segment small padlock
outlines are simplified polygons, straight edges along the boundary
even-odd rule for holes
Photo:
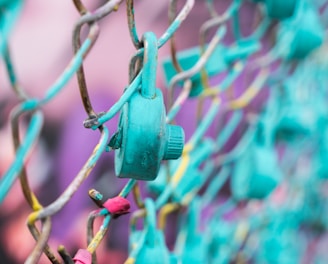
[[[167,124],[165,120],[166,116],[164,101],[160,89],[155,88],[157,60],[157,38],[152,32],[148,32],[143,35],[145,52],[144,54],[141,85],[139,91],[133,94],[130,100],[123,107],[120,118],[118,136],[120,146],[115,155],[115,171],[117,176],[123,178],[132,178],[140,180],[154,180],[158,174],[161,160],[177,159],[181,156],[184,144],[184,130],[179,126]]]
[[[247,58],[261,49],[261,44],[259,41],[251,39],[247,39],[249,40],[242,40],[238,41],[235,45],[231,45],[228,49],[227,47],[225,54],[223,54],[224,58],[225,61],[227,65],[230,65],[235,62],[239,60],[246,60]]]
[[[298,4],[299,0],[264,0],[267,13],[270,18],[278,19],[280,20],[288,18],[294,15],[296,9]]]
[[[202,263],[208,263],[207,258],[207,242],[204,235],[199,230],[199,221],[201,209],[200,201],[196,196],[192,201],[189,206],[189,210],[186,216],[185,222],[180,232],[180,237],[182,233],[183,239],[176,239],[182,244],[177,244],[176,246],[181,252],[181,256],[179,253],[178,258],[180,259],[180,263],[189,263],[193,264]]]
[[[277,155],[272,143],[272,131],[265,130],[265,120],[261,120],[264,122],[259,124],[256,136],[256,141],[252,142],[245,153],[240,158],[235,165],[231,180],[232,195],[237,200],[260,199],[264,199],[273,191],[280,181],[282,176],[279,167]]]
[[[231,259],[233,255],[233,247],[232,240],[236,228],[236,224],[232,222],[229,223],[218,219],[213,226],[211,225],[207,230],[208,235],[209,239],[208,254],[209,263],[227,264],[231,263]]]
[[[300,3],[295,15],[291,18],[281,23],[278,33],[278,38],[282,40],[286,38],[289,43],[285,43],[285,40],[281,44],[283,49],[288,52],[283,56],[288,60],[297,59],[303,59],[322,44],[324,40],[325,32],[320,20],[319,16],[316,10],[308,3],[304,2],[305,3]],[[288,44],[288,48],[283,48]],[[286,3],[289,1],[283,1]]]
[[[145,217],[143,230],[139,231],[132,227],[132,232],[130,236],[130,256],[129,258],[134,260],[130,262],[135,264],[142,263],[168,264],[173,263],[170,256],[170,253],[165,244],[164,235],[163,231],[156,228],[156,211],[154,202],[148,197],[145,201],[146,216]]]
[[[246,41],[240,41],[238,44],[231,47],[227,47],[223,45],[217,45],[214,51],[209,58],[204,67],[208,77],[212,77],[227,70],[230,65],[237,60],[241,60],[245,59],[249,56],[258,51],[261,47],[259,42],[254,40],[250,40]],[[184,70],[188,70],[194,66],[198,61],[200,57],[200,47],[195,47],[178,53],[177,56],[179,63]],[[201,79],[201,73],[198,73],[191,77],[192,84],[192,88],[189,96],[192,97],[197,96],[204,90],[204,86]],[[163,68],[166,83],[167,87],[170,81],[177,73],[172,62],[171,58],[166,58],[163,62]]]
[[[326,232],[328,225],[328,221],[326,214],[322,214],[327,210],[327,198],[322,196],[322,195],[319,191],[323,181],[314,177],[312,180],[307,180],[304,184],[312,187],[310,188],[304,187],[304,193],[302,199],[300,211],[300,221],[302,226],[311,228],[319,233]]]
[[[294,221],[293,216],[287,215],[295,212],[290,212],[286,213],[285,209],[283,212],[272,214],[271,212],[270,217],[277,217],[275,218],[271,218],[271,223],[264,229],[259,233],[259,245],[261,245],[261,249],[257,253],[255,257],[255,263],[284,263],[289,264],[296,263],[300,263],[307,243],[305,241],[299,234],[299,225]]]
[[[225,62],[219,58],[224,54],[225,47],[221,45],[218,45],[213,52],[206,63],[204,68],[209,77],[211,77],[223,71],[226,67]],[[194,47],[177,53],[177,59],[183,70],[188,70],[194,66],[199,60],[201,55],[201,51],[200,47]],[[171,79],[178,73],[175,68],[173,63],[171,57],[163,59],[162,65],[164,73],[165,80],[167,87],[169,84]],[[192,97],[197,96],[203,91],[203,87],[201,79],[201,75],[202,74],[198,73],[191,77],[192,84],[192,88],[189,96]],[[183,84],[180,81],[179,85]]]
[[[275,128],[276,132],[276,139],[281,140],[292,142],[300,136],[307,136],[313,134],[322,129],[321,126],[325,119],[326,108],[324,98],[318,93],[308,88],[303,79],[302,72],[295,72],[293,77],[286,80],[283,87],[284,91],[283,96],[281,96],[281,100],[276,100],[281,105],[278,106],[280,116]]]

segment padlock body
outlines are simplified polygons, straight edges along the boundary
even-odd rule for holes
[[[265,3],[267,11],[269,17],[277,19],[285,19],[291,17],[294,13],[297,6],[298,0],[266,0]]]
[[[139,251],[136,256],[135,260],[135,264],[151,263],[158,264],[168,264],[172,263],[170,254],[165,244],[164,235],[161,230],[156,230],[153,237],[151,243],[147,238],[147,234],[144,241],[142,241],[142,245]],[[132,238],[130,242],[130,251],[134,250],[140,242],[140,238],[145,234],[142,233],[147,231],[143,230],[141,231],[134,231],[132,234]]]
[[[234,198],[238,200],[257,199],[263,199],[269,195],[275,188],[280,180],[281,176],[276,155],[273,149],[261,146],[251,146],[247,153],[243,155],[235,166],[231,182],[231,187]]]
[[[224,53],[225,47],[221,45],[218,45],[210,57],[205,65],[205,69],[209,77],[211,77],[221,72],[226,69],[227,65],[226,65],[224,60],[219,60]],[[177,57],[178,61],[180,65],[183,70],[189,70],[197,63],[200,58],[201,54],[201,49],[198,47],[194,47],[184,51],[178,52]],[[162,65],[163,67],[166,84],[168,86],[172,78],[178,73],[174,66],[171,58],[165,58]],[[201,73],[199,72],[191,77],[192,83],[192,88],[189,96],[192,97],[197,96],[202,92],[204,88],[201,79]],[[183,85],[183,81],[178,84]]]
[[[122,143],[120,149],[117,150],[115,154],[115,171],[117,176],[121,178],[131,178],[141,180],[154,180],[158,173],[164,150],[166,134],[165,119],[165,112],[161,90],[156,89],[156,94],[154,98],[150,99],[144,97],[138,92],[131,97],[130,101],[125,104],[121,113],[119,128],[122,138]]]

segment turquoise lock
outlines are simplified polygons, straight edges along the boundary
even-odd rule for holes
[[[233,256],[232,248],[233,249],[235,243],[234,239],[234,235],[236,231],[236,223],[232,221],[227,222],[222,219],[211,219],[210,223],[207,226],[205,232],[206,238],[208,241],[208,253],[209,263],[227,264],[230,263],[231,259]]]
[[[145,201],[146,216],[145,217],[143,230],[139,231],[136,230],[135,223],[131,226],[131,230],[129,250],[129,257],[126,263],[133,263],[137,264],[140,263],[168,264],[173,263],[173,258],[170,257],[170,253],[166,246],[163,231],[156,228],[156,212],[154,202],[148,197]]]
[[[280,180],[280,174],[276,155],[273,150],[265,147],[255,145],[248,148],[246,153],[242,156],[235,166],[231,181],[231,187],[234,198],[238,200],[257,199],[262,199],[268,196],[275,188]]]
[[[230,65],[235,62],[239,60],[246,60],[248,57],[257,52],[261,49],[261,44],[259,41],[251,39],[247,39],[249,40],[240,40],[236,43],[233,45],[229,46],[223,56],[225,61],[226,65]]]
[[[301,207],[299,212],[300,218],[300,224],[305,227],[310,228],[317,233],[322,233],[326,231],[328,226],[328,220],[326,214],[322,213],[327,210],[327,198],[322,196],[320,192],[320,186],[324,181],[313,178],[303,183],[303,187],[304,193],[302,197]],[[311,186],[311,189],[306,187]]]
[[[296,218],[295,212],[286,210],[286,208],[279,208],[279,211],[276,212],[271,209],[269,213],[268,211],[270,221],[265,228],[259,234],[259,244],[262,247],[257,252],[255,257],[256,259],[256,263],[284,263],[289,264],[296,263],[300,263],[307,243],[304,241],[303,236],[299,235],[299,222]]]
[[[181,263],[188,263],[193,264],[204,263],[208,263],[207,258],[207,250],[208,246],[204,235],[199,230],[199,225],[200,211],[201,207],[200,204],[200,200],[195,197],[189,206],[189,210],[186,216],[185,222],[179,234],[175,247],[175,251]]]
[[[231,189],[233,197],[237,200],[260,199],[264,199],[273,191],[280,181],[282,176],[279,167],[277,155],[272,144],[273,139],[272,134],[273,131],[268,129],[268,121],[264,120],[259,123],[256,135],[255,141],[251,143],[247,149],[236,163],[234,169],[231,180]]]
[[[140,180],[154,180],[158,174],[161,160],[177,159],[181,156],[184,144],[184,130],[179,126],[166,124],[165,120],[166,116],[165,107],[162,94],[160,89],[155,88],[157,60],[157,40],[155,35],[148,31],[144,36],[145,53],[143,59],[142,78],[139,91],[133,94],[129,102],[125,104],[120,115],[119,128],[116,138],[120,147],[115,154],[115,171],[119,178],[132,178]]]
[[[276,231],[272,231],[264,232],[260,235],[264,238],[261,239],[261,249],[256,257],[256,263],[284,263],[289,264],[300,263],[301,257],[303,252],[298,248],[302,248],[298,245],[300,244],[299,237],[297,234],[296,230],[281,230],[281,233]],[[297,241],[297,243],[294,242]]]
[[[284,55],[287,60],[298,59],[304,58],[321,45],[324,41],[325,31],[320,21],[319,15],[315,9],[308,3],[304,1],[301,1],[297,10],[295,16],[281,23],[278,34],[278,38],[287,41],[282,41],[281,45],[288,53]],[[285,49],[287,44],[289,48]]]
[[[306,84],[306,77],[304,71],[296,71],[293,76],[286,80],[283,87],[283,94],[277,101],[278,104],[276,109],[280,109],[280,116],[275,128],[276,132],[276,136],[278,140],[293,141],[299,137],[311,135],[322,129],[321,125],[325,119],[326,108],[324,98],[320,93],[313,90],[310,86]]]
[[[223,45],[218,45],[213,52],[206,63],[204,67],[208,77],[212,77],[218,74],[223,72],[229,68],[234,61],[247,59],[251,55],[259,50],[262,47],[258,41],[249,40],[245,41],[242,40],[235,45],[227,47]],[[194,66],[200,58],[201,52],[199,47],[196,47],[177,53],[177,58],[179,63],[184,70],[188,70]],[[172,62],[171,58],[166,58],[163,62],[162,66],[163,66],[164,73],[166,85],[168,86],[171,80],[177,73]],[[201,79],[201,73],[198,73],[191,77],[192,84],[192,88],[189,96],[192,97],[197,96],[204,90],[204,86]]]
[[[320,135],[318,138],[318,142],[320,142],[318,149],[313,159],[314,172],[317,178],[320,179],[324,180],[328,179],[328,163],[326,162],[328,159],[328,133],[326,126],[321,126],[320,129]]]
[[[299,0],[264,0],[265,4],[267,15],[271,18],[282,20],[291,17],[294,13],[297,7]]]
[[[205,69],[209,77],[213,76],[224,70],[226,66],[225,65],[224,61],[219,59],[222,54],[224,54],[224,49],[222,45],[218,45],[210,57],[205,65]],[[177,53],[177,59],[182,69],[187,70],[193,67],[199,60],[201,55],[201,51],[200,47],[193,47],[193,48],[183,51]],[[169,84],[171,79],[178,73],[176,70],[170,57],[163,59],[162,65],[164,72],[165,81],[167,87]],[[203,90],[201,78],[201,74],[198,73],[191,77],[192,84],[192,88],[190,93],[190,97],[198,96]]]

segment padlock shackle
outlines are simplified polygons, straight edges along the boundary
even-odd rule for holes
[[[143,63],[142,80],[141,91],[141,95],[146,98],[151,99],[156,96],[156,77],[157,67],[158,51],[158,47],[156,35],[152,32],[146,32],[143,36],[144,50]]]

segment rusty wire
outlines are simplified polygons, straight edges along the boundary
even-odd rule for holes
[[[143,42],[139,37],[137,32],[134,14],[134,0],[127,0],[127,13],[130,36],[137,51],[131,59],[129,68],[130,82],[121,98],[107,112],[100,115],[95,112],[90,101],[83,65],[83,61],[95,43],[99,34],[99,28],[98,21],[117,9],[124,0],[111,0],[91,13],[80,0],[72,0],[81,17],[75,24],[73,35],[73,46],[75,55],[73,59],[75,67],[72,71],[71,64],[64,71],[69,77],[76,71],[82,103],[90,121],[86,127],[100,130],[101,136],[98,144],[80,171],[59,197],[48,206],[43,207],[31,189],[28,180],[26,171],[23,165],[19,176],[24,197],[33,210],[28,219],[28,228],[37,243],[25,263],[36,263],[44,252],[52,263],[61,264],[47,243],[51,232],[51,217],[64,207],[93,169],[101,155],[106,149],[109,138],[109,132],[104,123],[112,118],[132,96],[139,86],[142,72],[142,59],[144,51]],[[194,4],[194,0],[188,0],[177,16],[177,0],[170,0],[169,11],[169,27],[158,40],[157,47],[161,47],[170,39],[170,43],[172,62],[178,74],[174,76],[169,85],[169,111],[166,121],[171,122],[179,109],[189,96],[192,86],[191,77],[202,70],[215,48],[222,39],[225,32],[223,26],[212,39],[205,50],[205,43],[206,35],[210,27],[217,27],[228,20],[229,16],[226,12],[220,17],[213,8],[213,1],[207,1],[212,18],[201,27],[200,44],[203,49],[203,53],[198,61],[191,69],[184,71],[179,64],[176,53],[175,32],[186,18]],[[15,151],[21,146],[19,130],[19,120],[24,115],[33,115],[39,111],[40,107],[51,100],[67,82],[68,78],[56,80],[56,85],[52,86],[43,99],[30,99],[18,84],[8,49],[4,56],[11,85],[18,98],[22,101],[13,111],[11,120],[12,130],[12,135]],[[96,250],[108,231],[110,222],[114,217],[102,205],[102,198],[96,197],[93,193],[89,193],[99,209],[90,213],[87,225],[87,250],[92,256],[92,263],[96,263]],[[249,122],[248,129],[232,151],[218,156],[213,159],[213,166],[217,168],[236,159],[253,139],[256,121]],[[140,209],[131,216],[131,227],[135,229],[136,221],[147,214],[137,180],[129,180],[118,196],[127,197],[128,193],[133,193],[135,202]],[[189,198],[179,202],[165,205],[161,204],[160,197],[156,200],[157,209],[160,209],[160,217],[159,228],[164,229],[166,221],[166,216],[170,213],[188,205],[191,200],[196,194],[195,190],[189,193]],[[189,158],[190,153],[200,142],[213,118],[213,114],[204,128],[194,134],[184,152],[184,158]],[[233,110],[244,108],[257,93],[247,95],[247,91],[239,98],[233,101],[228,102],[226,108]],[[59,246],[58,251],[64,262],[70,264],[74,262],[64,246]],[[174,102],[174,86],[180,81],[184,82],[183,90]],[[82,44],[80,37],[81,29],[85,25],[89,26],[89,34]],[[103,222],[99,230],[94,234],[94,220],[99,217],[104,217]],[[219,103],[213,99],[218,93],[207,93],[213,100],[213,111],[215,115],[219,108]],[[263,85],[269,72],[265,72],[256,79],[261,79]],[[169,200],[173,190],[165,193],[164,200]],[[169,171],[167,182],[172,185],[173,181]],[[238,100],[244,96],[248,97],[241,104]],[[207,75],[205,76],[205,87],[209,87]],[[39,231],[36,225],[37,220],[42,224]],[[189,159],[185,162],[189,166]],[[254,90],[259,91],[261,86]],[[180,178],[175,182],[179,183]],[[202,187],[198,187],[197,191]]]

